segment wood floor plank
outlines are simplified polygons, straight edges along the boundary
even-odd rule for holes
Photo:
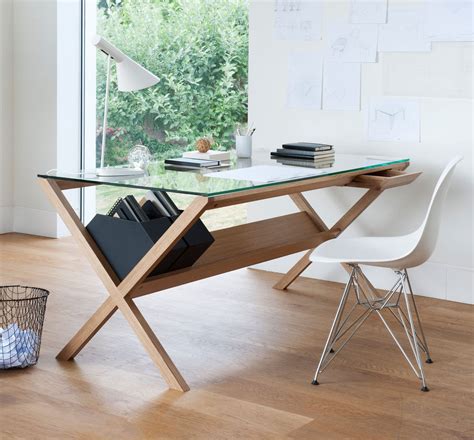
[[[70,238],[55,240],[15,234],[0,235],[0,284],[19,283],[50,289],[40,361],[36,367],[17,371],[0,371],[0,427],[2,435],[10,439],[280,439],[408,439],[471,439],[474,429],[472,414],[474,408],[473,387],[473,306],[421,297],[417,299],[435,364],[425,367],[430,393],[420,393],[418,382],[377,319],[370,319],[321,378],[321,386],[313,387],[310,382],[342,289],[340,284],[300,278],[285,293],[271,288],[280,275],[245,269],[182,286],[136,301],[191,385],[191,391],[184,394],[167,390],[166,384],[120,314],[111,318],[74,362],[59,362],[54,355],[107,296],[99,280]]]

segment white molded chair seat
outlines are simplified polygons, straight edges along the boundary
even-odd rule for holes
[[[419,239],[420,231],[416,231],[408,235],[388,237],[374,237],[340,238],[329,240],[321,244],[310,256],[310,260],[314,262],[329,263],[352,263],[393,268],[408,268],[403,262],[407,256],[409,256],[414,249]]]
[[[342,349],[372,313],[377,314],[416,375],[422,382],[422,391],[428,391],[423,370],[420,351],[425,353],[427,364],[432,362],[408,276],[407,269],[423,264],[431,255],[434,250],[439,230],[443,206],[455,166],[461,161],[462,157],[458,156],[451,160],[439,178],[423,222],[415,232],[400,236],[345,238],[337,238],[324,242],[313,251],[310,257],[310,261],[322,263],[345,263],[351,267],[351,273],[340,302],[312,383],[318,385],[318,375],[323,371]],[[382,296],[374,287],[362,271],[358,265],[380,266],[393,269],[397,275],[398,279],[392,288]],[[386,311],[401,325],[407,337],[416,362],[411,360],[382,313]],[[345,317],[343,317],[350,292],[355,294],[355,303]],[[358,317],[349,321],[355,309],[364,311]]]

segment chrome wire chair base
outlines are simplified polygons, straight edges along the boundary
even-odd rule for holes
[[[422,384],[421,391],[429,391],[426,382],[423,370],[423,365],[420,351],[425,354],[427,363],[433,363],[431,358],[412,290],[407,271],[403,270],[396,270],[397,279],[394,285],[385,295],[381,296],[363,273],[359,266],[355,264],[351,264],[352,269],[349,280],[346,285],[319,362],[312,384],[319,385],[318,378],[319,374],[323,372],[349,341],[372,313],[376,313],[415,374],[420,380]],[[382,312],[387,311],[404,330],[414,359],[411,359],[393,332]],[[344,311],[351,292],[355,294],[355,302],[343,318]],[[355,318],[349,319],[359,311]]]

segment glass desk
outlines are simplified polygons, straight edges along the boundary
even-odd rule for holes
[[[39,175],[39,183],[84,252],[110,295],[56,357],[61,360],[71,360],[78,354],[116,311],[120,310],[160,370],[170,388],[187,391],[188,385],[135,304],[134,298],[306,250],[304,255],[274,287],[278,289],[285,289],[310,265],[309,256],[318,245],[327,240],[336,238],[386,189],[411,183],[421,173],[408,173],[404,171],[409,165],[409,159],[343,155],[336,155],[334,167],[312,171],[314,175],[303,175],[268,158],[259,158],[257,153],[253,160],[233,160],[230,168],[242,176],[256,170],[248,167],[268,167],[261,173],[271,176],[267,181],[256,173],[252,179],[226,179],[204,173],[166,170],[159,164],[152,165],[147,176],[128,178],[99,178],[94,174],[82,173],[78,174],[57,171]],[[69,203],[63,192],[70,189],[102,184],[136,188],[155,189],[195,195],[193,201],[157,240],[123,279],[119,279],[100,249]],[[212,234],[215,241],[192,266],[155,276],[149,275],[193,226],[204,212],[216,208],[288,195],[294,203],[297,212],[215,231]],[[346,186],[366,189],[360,199],[332,226],[326,225],[304,196],[303,192],[333,186]],[[117,236],[117,252],[127,252],[126,247],[120,247],[123,237]],[[228,168],[218,172],[225,176]]]
[[[294,168],[279,163],[275,160],[268,158],[268,151],[260,157],[249,159],[232,159],[230,167],[226,168],[198,171],[186,170],[178,171],[166,169],[163,163],[153,163],[149,166],[147,175],[122,177],[99,177],[93,172],[81,172],[77,173],[57,170],[38,176],[45,178],[49,178],[73,182],[81,182],[95,184],[102,184],[143,189],[156,189],[179,193],[209,197],[241,191],[253,190],[270,186],[277,186],[293,181],[309,180],[316,177],[331,176],[352,172],[369,172],[374,169],[400,164],[408,164],[409,158],[395,158],[375,156],[336,154],[334,166],[328,168],[314,169],[315,176],[308,176],[288,178],[288,169]],[[230,170],[243,170],[252,166],[265,167],[272,166],[282,170],[281,179],[266,182],[213,177],[209,177],[209,174],[225,173]],[[297,167],[303,170],[310,171],[305,167]]]

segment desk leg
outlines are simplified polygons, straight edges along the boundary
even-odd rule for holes
[[[120,310],[159,369],[170,388],[182,391],[188,391],[189,387],[134,302],[128,295],[164,257],[167,253],[195,222],[207,207],[207,199],[200,197],[196,198],[182,214],[170,227],[123,281],[119,281],[107,261],[67,200],[57,182],[52,179],[40,179],[40,184],[71,233],[82,247],[91,264],[101,279],[110,296],[74,336],[58,355],[58,359],[65,360],[73,359],[102,327],[118,308]]]
[[[301,193],[297,193],[290,195],[291,198],[300,211],[306,212],[313,220],[315,224],[321,232],[330,230],[333,231],[336,237],[342,233],[382,192],[382,190],[370,189],[335,223],[333,227],[329,229],[307,200]],[[289,286],[311,263],[309,258],[314,249],[310,249],[273,287],[276,289],[285,291]],[[350,272],[349,265],[343,264],[345,270]]]
[[[72,360],[82,349],[113,315],[118,308],[110,296],[89,319],[65,346],[56,357],[58,360]]]

